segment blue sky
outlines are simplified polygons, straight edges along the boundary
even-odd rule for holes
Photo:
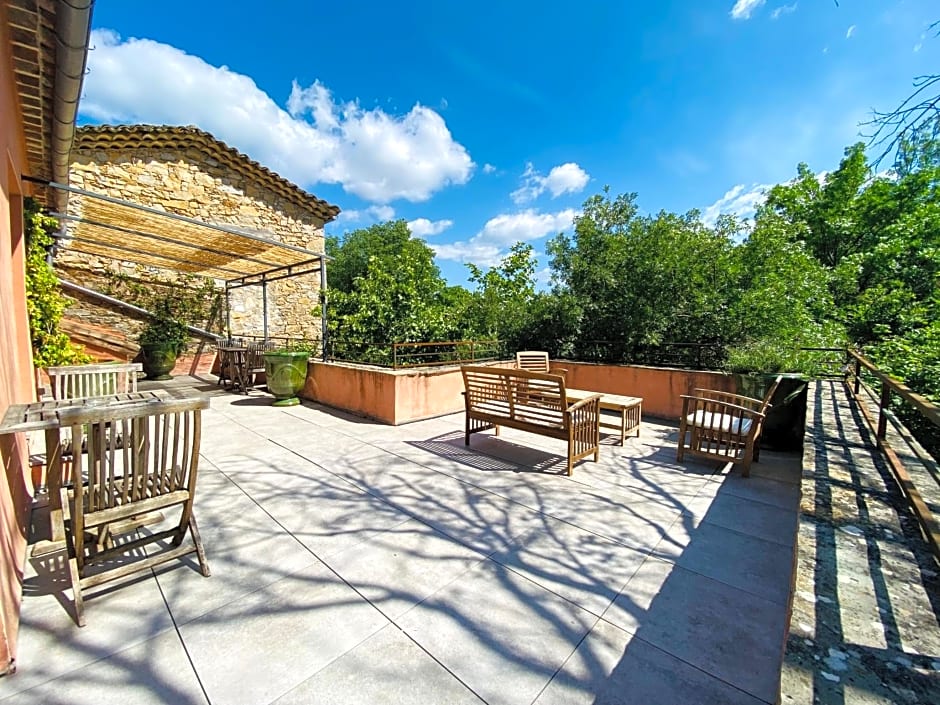
[[[526,240],[541,254],[548,238],[569,228],[584,199],[609,185],[612,193],[637,192],[643,212],[700,210],[708,223],[721,212],[749,215],[765,187],[791,178],[800,160],[819,171],[836,167],[845,147],[858,140],[873,109],[890,110],[909,94],[914,76],[940,71],[940,40],[928,28],[940,15],[934,0],[688,0],[648,2],[439,2],[279,3],[125,2],[97,0],[79,122],[196,125],[345,211],[326,231],[336,234],[392,218],[403,218],[435,249],[441,270],[452,283],[465,283],[465,260],[492,266],[516,240]]]

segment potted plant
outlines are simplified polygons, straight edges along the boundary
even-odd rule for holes
[[[301,345],[297,345],[266,351],[264,354],[266,379],[268,391],[275,396],[274,406],[289,406],[298,405],[300,401],[297,395],[304,387],[307,376],[308,361],[310,356],[310,349]]]
[[[164,380],[172,378],[170,373],[174,367],[177,359],[189,338],[187,326],[172,316],[169,302],[164,300],[156,305],[152,316],[140,334],[138,340],[141,347],[141,360],[148,379]]]
[[[798,351],[789,349],[777,341],[763,339],[743,344],[729,348],[725,368],[734,374],[737,393],[750,397],[760,399],[764,397],[774,379],[781,374],[783,378],[775,393],[761,432],[761,446],[779,450],[795,450],[801,448],[805,426],[807,382],[807,373],[812,366],[812,361]]]

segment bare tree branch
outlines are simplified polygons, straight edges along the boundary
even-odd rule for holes
[[[869,139],[869,146],[880,148],[880,153],[873,162],[876,167],[889,155],[895,152],[901,144],[907,141],[922,128],[940,118],[940,74],[917,76],[913,82],[914,91],[897,107],[893,111],[883,112],[873,109],[873,119],[863,123],[861,127],[870,127],[874,131],[870,134],[862,134]],[[940,19],[930,24],[927,31],[934,31],[934,36],[940,36]]]

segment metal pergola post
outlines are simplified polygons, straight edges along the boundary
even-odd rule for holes
[[[321,338],[322,358],[324,362],[327,361],[328,355],[327,334],[327,282],[326,261],[326,257],[320,257],[320,289],[321,311]]]
[[[266,344],[268,340],[268,308],[267,285],[267,280],[263,279],[261,284],[262,288],[263,312],[263,339]]]

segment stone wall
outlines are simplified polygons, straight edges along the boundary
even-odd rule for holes
[[[140,148],[115,150],[98,149],[87,152],[73,152],[70,185],[212,223],[233,226],[316,252],[323,252],[323,224],[320,218],[281,197],[268,187],[235,173],[197,149]],[[319,274],[308,274],[270,283],[268,287],[268,331],[271,336],[301,337],[320,340],[320,318],[310,312],[318,302]],[[144,279],[155,274],[163,278],[173,278],[173,273],[90,256],[62,248],[56,258],[56,267],[61,277],[99,291],[102,269],[113,268]],[[231,290],[229,302],[232,332],[261,335],[263,327],[262,291],[260,285]],[[100,310],[89,308],[86,302],[77,299],[65,317],[85,318],[100,315]],[[135,335],[141,324],[126,318],[126,326],[117,323],[127,335]],[[81,196],[73,194],[70,198],[70,212],[77,213],[81,206]],[[172,230],[172,221],[167,219],[167,228]]]

